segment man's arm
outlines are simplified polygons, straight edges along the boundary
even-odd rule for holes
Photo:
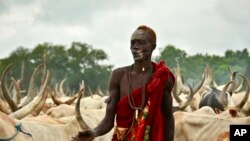
[[[119,83],[119,78],[121,78],[121,73],[122,73],[120,69],[117,69],[113,71],[110,78],[109,89],[109,98],[107,101],[106,113],[104,118],[96,128],[94,128],[94,131],[95,137],[103,135],[110,131],[114,126],[114,123],[116,111],[116,105],[120,98],[119,90],[120,92]]]
[[[169,78],[166,83],[165,85],[162,104],[163,107],[162,107],[164,115],[165,121],[165,133],[164,140],[167,141],[173,141],[174,139],[174,135],[175,125],[173,113],[172,108],[172,97],[171,93],[174,83],[172,79],[170,78]]]
[[[78,133],[78,135],[72,138],[72,141],[92,141],[95,137],[103,135],[107,133],[112,129],[114,125],[114,121],[116,112],[116,105],[119,100],[120,96],[119,92],[120,90],[119,85],[120,79],[122,75],[122,71],[121,69],[117,69],[113,71],[110,78],[109,87],[109,97],[107,101],[106,112],[106,113],[102,121],[93,129],[87,129],[83,131]]]

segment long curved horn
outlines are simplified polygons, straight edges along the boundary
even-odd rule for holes
[[[75,113],[77,114],[75,114],[77,121],[79,125],[82,129],[89,129],[90,128],[83,119],[80,112],[80,107],[79,109],[80,105],[80,101],[82,96],[83,91],[84,93],[84,88],[79,91],[79,96],[77,100],[77,102],[75,108]]]
[[[176,85],[177,93],[183,92],[181,93],[188,93],[186,94],[190,93],[189,89],[183,84],[183,81],[181,73],[180,67],[178,63],[177,61],[176,75]]]
[[[35,83],[34,80],[35,82],[35,77],[37,76],[38,72],[44,65],[42,64],[40,64],[35,70],[32,75],[30,82],[28,91],[27,96],[25,100],[22,104],[22,106],[24,106],[28,104],[29,102],[33,100],[36,95],[35,86],[34,87]]]
[[[173,96],[175,99],[177,103],[182,103],[182,99],[179,97],[180,93],[178,94],[174,92],[173,95]]]
[[[204,74],[201,81],[196,88],[194,88],[193,92],[194,94],[198,92],[203,86],[205,81],[205,76],[206,78],[205,74]],[[190,86],[189,87],[190,89]]]
[[[93,94],[92,91],[88,85],[88,90],[91,97],[93,98]]]
[[[60,84],[59,86],[59,90],[60,96],[65,96],[65,94],[63,88],[64,83],[66,80],[67,79],[63,79]]]
[[[218,85],[214,79],[213,80],[211,86],[216,87],[218,87]]]
[[[58,89],[59,89],[58,86],[60,84],[56,83],[55,86],[54,91],[56,96],[60,96],[60,93]]]
[[[34,117],[35,116],[39,115],[39,114],[42,110],[48,96],[49,94],[48,89],[47,87],[45,91],[46,95],[45,93],[44,96],[38,105],[31,113]]]
[[[70,105],[77,99],[79,94],[78,93],[76,94],[69,99],[64,102],[65,104]]]
[[[15,88],[13,96],[14,102],[15,100],[16,105],[20,104],[21,96],[20,87],[19,89],[18,83],[13,77],[11,78]]]
[[[45,74],[47,70],[47,66],[48,62],[47,64],[48,60],[48,54],[46,53],[48,53],[46,49],[43,55],[43,63],[44,67],[43,72],[44,75]],[[42,77],[41,81],[43,84],[46,78],[45,77],[47,76],[43,75],[45,76],[43,77]]]
[[[230,94],[231,97],[232,95],[232,94],[235,90],[237,85],[237,81],[236,77],[237,71],[234,71],[231,76],[230,79],[232,82],[232,84],[228,87],[227,92],[231,93]]]
[[[228,64],[228,69],[231,76],[232,74],[233,73],[231,68]]]
[[[174,99],[175,99],[177,103],[181,103],[182,101],[180,97],[178,96],[181,95],[176,93],[178,93],[177,86],[177,81],[175,81],[174,86],[172,90],[172,94]],[[177,71],[175,67],[174,70],[176,75],[176,71]],[[175,76],[176,80],[178,76]],[[180,90],[179,91],[181,94]]]
[[[172,93],[175,94],[173,93],[177,94],[177,81],[175,81],[174,84],[173,88],[172,89]],[[177,72],[176,67],[173,68],[174,74],[175,80],[176,80],[177,75],[176,77],[176,70]]]
[[[98,85],[97,89],[96,94],[102,97],[104,96],[104,95],[100,88],[100,85]]]
[[[243,89],[244,85],[248,85],[244,83],[246,83],[246,81],[244,81],[244,77],[243,79],[236,89],[235,89],[234,93],[238,93]],[[247,76],[246,72],[244,75],[245,76]]]
[[[206,85],[210,86],[211,83],[213,79],[212,72],[210,67],[207,63],[203,76],[204,75],[206,79],[205,80],[204,85]]]
[[[225,101],[225,95],[227,90],[229,86],[233,81],[229,81],[224,87],[220,94],[220,96],[221,102],[225,109],[227,107],[228,103],[228,101]]]
[[[53,101],[56,105],[60,105],[65,103],[59,99],[59,97],[58,99],[56,95],[55,97],[55,95],[51,93],[51,97]]]
[[[8,105],[5,101],[6,100],[2,100],[1,96],[0,99],[0,111],[8,115],[8,114],[12,113],[11,112]]]
[[[214,78],[213,72],[212,71],[209,65],[207,63],[206,72],[205,70],[206,74],[206,82],[205,80],[204,85],[207,85],[213,87],[217,87],[218,86],[215,81]]]
[[[46,78],[42,87],[37,97],[30,102],[26,105],[20,109],[10,114],[9,117],[11,117],[17,119],[21,119],[33,111],[39,104],[42,100],[47,98],[46,88],[48,83],[49,73],[49,72],[47,69],[45,76],[46,74]]]
[[[190,92],[186,102],[179,106],[179,110],[183,111],[191,102],[194,95],[195,94],[192,89],[190,85],[188,85],[190,90]]]
[[[250,90],[250,85],[248,80],[245,76],[239,75],[242,77],[243,77],[244,80],[246,85],[247,85],[247,90],[244,96],[244,97],[239,104],[238,103],[235,107],[239,109],[242,109],[245,104],[247,101],[249,96]]]
[[[51,97],[54,103],[57,105],[65,104],[70,105],[78,98],[78,93],[73,96],[67,100],[65,101],[63,101],[61,100],[51,93]]]
[[[3,95],[6,101],[9,105],[12,111],[13,112],[19,109],[18,108],[18,107],[15,103],[13,99],[11,98],[9,90],[7,88],[7,81],[6,83],[7,75],[8,73],[13,66],[15,64],[10,64],[4,71],[2,75],[1,82],[1,86]]]
[[[176,82],[175,80],[175,90],[177,94],[182,93],[189,93],[189,89],[183,84],[183,79],[182,79],[180,67],[178,61],[176,61],[175,77]]]

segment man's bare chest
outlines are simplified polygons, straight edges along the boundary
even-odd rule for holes
[[[129,79],[128,73],[125,73],[122,78],[119,85],[120,85],[120,98],[124,97],[124,96],[128,95],[129,91],[129,89],[132,91],[136,89],[141,88],[143,85],[143,80],[145,79],[146,75],[144,74],[130,74],[130,78]]]

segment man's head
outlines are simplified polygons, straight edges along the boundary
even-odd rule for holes
[[[131,37],[131,44],[130,48],[131,50],[135,61],[138,61],[147,59],[151,59],[151,57],[152,53],[156,46],[156,35],[154,31],[154,30],[147,26],[143,25],[141,26],[139,26],[134,32]]]
[[[139,30],[144,30],[142,31],[146,32],[147,36],[148,36],[148,40],[153,44],[156,45],[156,35],[155,31],[151,28],[147,26],[143,25],[140,26],[136,29]]]

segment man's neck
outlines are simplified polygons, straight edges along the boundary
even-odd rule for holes
[[[132,70],[138,73],[142,73],[147,72],[151,69],[152,65],[151,60],[150,61],[138,62],[134,62]]]

